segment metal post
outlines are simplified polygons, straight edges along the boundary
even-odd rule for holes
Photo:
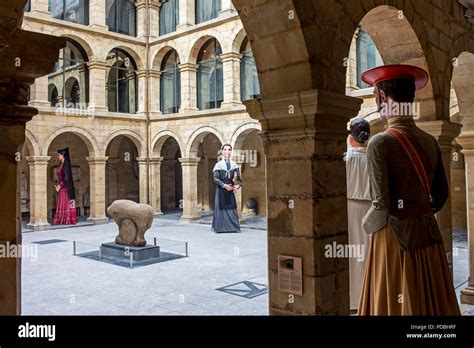
[[[76,241],[73,241],[73,254],[75,257],[76,253]]]
[[[130,250],[129,257],[130,268],[133,268],[133,252],[134,251]]]
[[[188,242],[185,242],[185,247],[186,257],[190,256],[188,254]]]

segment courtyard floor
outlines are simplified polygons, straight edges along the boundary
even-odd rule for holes
[[[210,229],[211,216],[207,215],[192,223],[178,221],[180,213],[173,213],[155,219],[152,227],[145,235],[149,244],[156,237],[164,252],[185,255],[184,242],[188,242],[188,256],[148,265],[136,266],[132,269],[127,266],[77,256],[73,256],[73,241],[76,241],[76,254],[97,248],[101,243],[113,241],[117,233],[117,226],[113,221],[103,225],[85,225],[72,228],[57,228],[45,231],[23,233],[23,246],[36,248],[38,257],[24,257],[22,263],[22,315],[268,315],[268,291],[266,218],[248,218],[240,234],[215,234]],[[454,283],[459,300],[459,291],[467,285],[467,242],[464,231],[454,231]],[[463,315],[474,315],[474,306],[460,305]]]

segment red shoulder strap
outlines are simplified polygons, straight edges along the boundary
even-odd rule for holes
[[[419,178],[427,194],[429,195],[431,191],[431,184],[429,179],[424,165],[419,154],[416,150],[414,146],[406,134],[400,130],[396,128],[388,128],[387,132],[397,139],[400,143],[410,159]]]

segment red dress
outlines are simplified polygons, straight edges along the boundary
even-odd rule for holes
[[[75,202],[73,199],[70,204],[68,193],[68,188],[64,185],[62,175],[62,164],[58,170],[58,174],[60,189],[58,196],[57,205],[55,214],[53,222],[54,225],[63,224],[77,224],[77,218]]]

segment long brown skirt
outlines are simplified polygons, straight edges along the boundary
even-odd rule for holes
[[[459,309],[444,249],[442,244],[431,245],[425,248],[411,252],[402,251],[399,247],[393,232],[387,226],[373,234],[368,254],[358,311],[358,315],[460,315]]]

